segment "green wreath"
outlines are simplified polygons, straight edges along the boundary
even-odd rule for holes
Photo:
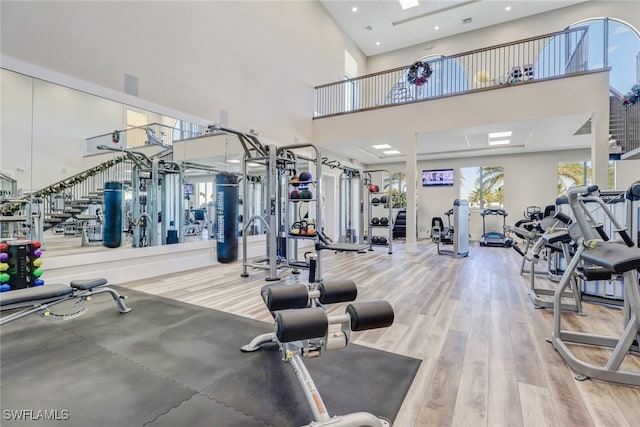
[[[636,104],[640,98],[640,84],[635,84],[637,85],[632,86],[631,90],[624,96],[622,100],[622,104],[626,106],[630,106]]]
[[[432,75],[432,69],[429,64],[425,61],[418,61],[409,67],[407,78],[408,83],[420,86],[427,82],[428,78]]]

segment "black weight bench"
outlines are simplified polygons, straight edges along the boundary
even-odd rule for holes
[[[58,314],[50,311],[50,307],[71,300],[77,299],[76,305],[90,300],[92,296],[102,293],[110,293],[121,313],[127,313],[132,310],[124,303],[125,296],[121,296],[117,291],[105,286],[108,280],[101,278],[94,279],[78,280],[70,282],[70,286],[59,284],[52,284],[21,289],[0,293],[0,311],[23,309],[20,311],[0,318],[0,325],[5,324],[35,313],[48,317],[64,320],[76,317],[87,312],[86,306],[72,314]]]
[[[355,301],[357,294],[356,284],[349,279],[330,282],[326,281],[309,287],[303,284],[289,285],[276,284],[263,287],[261,296],[274,318],[274,332],[259,335],[240,349],[244,352],[251,352],[259,350],[263,344],[275,343],[281,352],[282,360],[292,366],[301,385],[315,420],[307,425],[315,427],[389,427],[390,423],[385,419],[366,412],[357,412],[344,415],[331,417],[302,359],[304,357],[319,357],[324,351],[348,347],[351,332],[382,328],[392,325],[394,318],[393,307],[385,300],[351,303],[346,308],[345,314],[328,316],[324,304]],[[329,332],[330,325],[340,326],[340,330]]]

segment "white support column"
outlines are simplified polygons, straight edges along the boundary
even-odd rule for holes
[[[417,244],[416,240],[417,232],[417,215],[416,210],[417,204],[416,195],[417,191],[416,187],[417,177],[417,159],[416,154],[417,134],[413,133],[407,136],[406,151],[406,180],[407,202],[406,246],[405,249],[407,253],[417,253]]]
[[[592,183],[598,185],[600,189],[609,189],[609,183],[609,114],[607,109],[605,116],[605,112],[599,111],[592,115],[592,134],[594,139],[592,143],[591,151]]]

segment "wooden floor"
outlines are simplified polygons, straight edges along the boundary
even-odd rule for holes
[[[390,328],[352,334],[355,343],[421,359],[422,363],[394,426],[442,426],[455,425],[480,426],[640,426],[640,389],[590,380],[578,382],[562,359],[545,340],[551,333],[552,310],[534,308],[528,296],[528,280],[519,275],[520,258],[513,250],[501,248],[473,247],[468,258],[460,259],[437,255],[431,242],[418,242],[418,254],[406,254],[403,243],[394,243],[394,255],[382,249],[364,254],[323,252],[324,280],[348,278],[355,281],[359,289],[358,300],[387,299],[394,307],[397,319]],[[254,270],[246,280],[240,277],[242,263],[238,262],[159,278],[120,284],[138,290],[265,321],[272,320],[260,298],[259,289],[265,284],[263,271]],[[564,315],[571,327],[615,335],[621,332],[622,310],[585,303],[586,316]],[[593,349],[577,348],[575,353],[602,364],[603,353]],[[640,372],[640,357],[628,355],[625,366]],[[305,278],[284,271],[282,275],[284,283],[292,283]],[[331,306],[331,312],[344,312],[343,308]]]

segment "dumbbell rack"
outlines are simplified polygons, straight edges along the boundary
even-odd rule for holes
[[[367,205],[368,209],[367,220],[368,227],[367,240],[369,247],[369,251],[373,251],[375,247],[388,247],[388,255],[393,253],[392,233],[393,229],[393,217],[392,208],[393,204],[391,187],[390,185],[387,192],[373,192],[368,189],[371,182],[371,172],[386,172],[390,178],[391,174],[386,170],[371,170],[365,172],[367,179],[365,179],[367,198]],[[374,217],[374,208],[376,208],[381,205],[387,212],[388,223],[386,225],[380,224],[373,224],[372,220]],[[386,243],[376,243],[372,242],[375,232],[375,237],[380,237],[381,232],[385,233]],[[376,198],[379,199],[383,196],[387,198],[387,204],[378,203],[374,205],[372,201]]]

